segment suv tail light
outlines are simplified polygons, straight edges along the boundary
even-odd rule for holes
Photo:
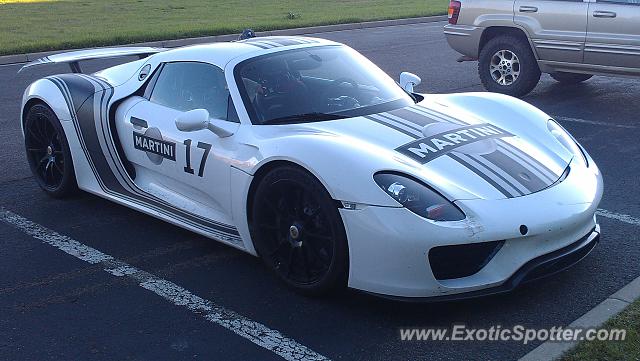
[[[457,23],[461,8],[461,2],[459,1],[450,1],[450,2],[448,10],[448,18],[449,24],[457,24]]]

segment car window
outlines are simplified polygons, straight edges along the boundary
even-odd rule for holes
[[[246,109],[253,124],[268,124],[289,122],[329,120],[378,113],[413,104],[411,97],[380,69],[355,51],[343,46],[324,46],[319,47],[290,50],[264,55],[246,60],[237,65],[234,70],[234,75]]]
[[[237,116],[233,117],[235,110],[229,111],[233,105],[226,82],[223,70],[210,64],[191,62],[176,62],[165,64],[157,80],[150,97],[150,101],[171,108],[182,111],[187,111],[195,109],[206,109],[212,118],[223,119],[237,122]],[[233,112],[231,119],[227,116]]]

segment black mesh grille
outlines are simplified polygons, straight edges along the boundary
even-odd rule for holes
[[[436,279],[441,280],[459,278],[470,276],[478,272],[491,260],[504,244],[503,240],[499,241],[495,241],[461,245],[441,246],[432,248],[429,252],[429,260],[432,271]]]

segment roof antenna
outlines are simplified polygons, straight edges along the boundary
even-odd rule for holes
[[[257,37],[256,36],[255,32],[251,29],[245,29],[239,37],[238,39],[239,41],[248,39],[253,38]]]

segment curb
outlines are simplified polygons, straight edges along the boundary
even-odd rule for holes
[[[448,20],[446,15],[433,16],[390,20],[374,21],[308,27],[287,29],[259,32],[258,34],[262,36],[281,36],[302,35],[316,33],[322,33],[347,30],[352,30],[372,28],[437,22]],[[106,46],[104,48],[120,46],[146,46],[172,48],[190,45],[215,42],[225,42],[237,39],[238,34],[223,35],[189,38],[161,41]],[[72,49],[32,53],[0,56],[0,66],[5,65],[21,64],[32,61],[42,57],[62,52],[90,49],[89,47],[84,49]]]
[[[615,316],[636,300],[640,298],[640,276],[610,296],[605,300],[594,308],[570,324],[567,328],[594,328],[599,327],[611,318]],[[579,343],[579,341],[565,342],[550,342],[548,340],[518,360],[521,361],[558,360],[563,354],[572,349]]]

